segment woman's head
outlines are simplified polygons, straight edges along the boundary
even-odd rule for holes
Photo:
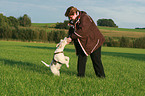
[[[72,6],[70,7],[66,10],[65,15],[67,17],[69,17],[69,19],[75,20],[75,19],[77,16],[77,12],[78,12],[80,11],[76,8]]]

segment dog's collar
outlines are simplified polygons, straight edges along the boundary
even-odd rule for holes
[[[54,54],[65,53],[62,51],[61,52],[57,52],[53,54],[56,55]]]

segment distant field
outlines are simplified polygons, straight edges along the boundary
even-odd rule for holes
[[[51,27],[55,25],[57,23],[32,23],[32,26],[35,26],[40,27],[38,26],[42,27],[47,26],[47,27]]]
[[[122,48],[106,47],[102,47],[102,60],[104,67],[106,75],[106,79],[101,79],[95,76],[92,63],[89,56],[88,58],[86,68],[86,78],[79,78],[76,76],[77,72],[77,57],[75,54],[75,50],[73,45],[67,45],[64,51],[65,55],[70,56],[70,66],[69,70],[64,64],[61,68],[61,77],[54,76],[47,67],[43,65],[40,61],[43,60],[48,63],[50,63],[53,57],[53,53],[56,48],[55,45],[57,44],[49,43],[34,43],[20,42],[4,41],[0,41],[0,96],[57,96],[144,96],[145,86],[145,76],[144,72],[145,66],[145,49],[129,48]]]
[[[110,27],[106,27],[98,26],[99,29],[106,30],[110,30],[123,31],[136,32],[145,32],[145,29],[133,29],[121,28]]]
[[[118,31],[118,30],[108,30],[108,29],[100,29],[100,30],[104,36],[107,36],[107,37],[129,37],[129,38],[140,38],[140,37],[145,37],[145,31],[142,31],[142,32],[138,31],[138,30],[136,31],[136,29],[133,29],[133,31],[130,30],[125,30],[124,28],[122,31]],[[124,30],[124,31],[123,31]]]
[[[53,30],[59,30],[68,31],[64,29],[58,29],[54,28],[56,24],[57,23],[32,23],[32,27],[31,25],[32,29],[34,27],[35,29],[35,27],[39,28],[43,28],[48,32],[49,32]]]
[[[132,29],[120,28],[108,27],[104,27],[98,26],[98,27],[104,36],[109,37],[121,37],[125,36],[123,37],[136,38],[145,37],[145,29]],[[54,27],[56,23],[32,23],[32,26],[42,27],[46,27],[47,25],[47,30],[46,28],[47,31],[56,30],[63,30],[67,32],[69,30],[61,29],[56,29],[52,27]]]

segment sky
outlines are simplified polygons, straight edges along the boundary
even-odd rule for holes
[[[64,15],[67,8],[71,6],[73,6],[77,8],[82,11],[86,11],[88,15],[92,17],[95,23],[96,23],[98,19],[112,19],[119,28],[135,28],[139,27],[140,28],[144,28],[145,26],[145,0],[0,0],[0,13],[1,13],[5,16],[10,17],[8,16],[13,16],[16,18],[17,18],[26,14],[31,18],[31,22],[34,23],[53,23],[62,22],[69,19],[64,16]]]

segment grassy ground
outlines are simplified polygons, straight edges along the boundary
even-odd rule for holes
[[[0,41],[0,96],[25,96],[29,95],[34,96],[115,96],[144,96],[145,86],[145,76],[144,72],[145,66],[145,49],[122,48],[118,48],[102,47],[102,59],[106,75],[106,79],[100,79],[96,77],[93,69],[91,61],[89,56],[88,59],[86,69],[86,78],[79,78],[76,76],[77,72],[76,73],[77,67],[77,58],[75,55],[75,51],[73,45],[67,45],[64,50],[65,54],[70,57],[70,66],[69,70],[64,64],[61,68],[61,77],[54,76],[47,67],[43,65],[40,61],[43,60],[50,64],[52,59],[56,44],[40,43],[13,42],[11,41]]]

